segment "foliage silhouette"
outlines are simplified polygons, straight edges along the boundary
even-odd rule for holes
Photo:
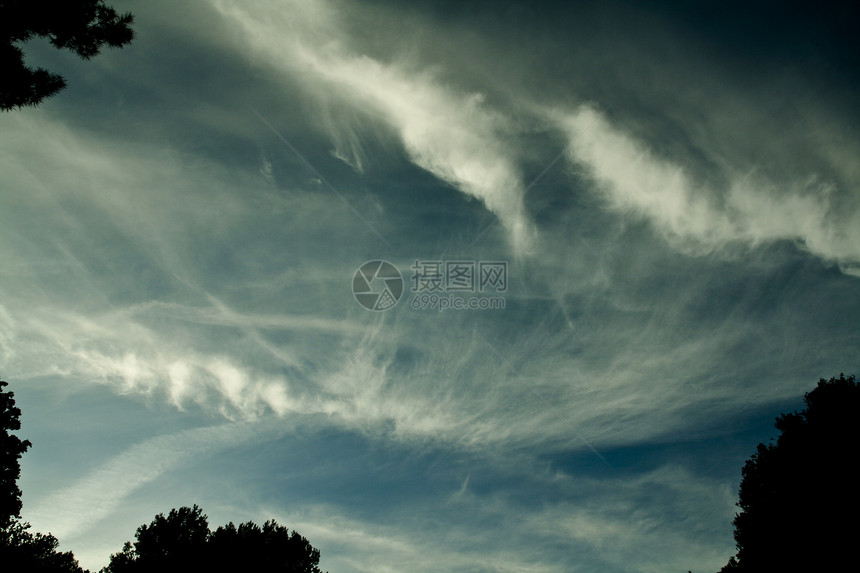
[[[31,532],[29,524],[20,520],[21,500],[21,492],[17,485],[17,480],[20,476],[20,468],[19,459],[32,444],[27,440],[23,440],[8,432],[20,429],[20,409],[16,406],[13,392],[3,390],[8,384],[0,379],[0,563],[3,571],[17,571],[37,573],[84,573],[71,552],[57,552],[58,541],[53,535]]]
[[[802,411],[782,415],[776,419],[776,427],[781,433],[775,443],[758,445],[757,450],[743,467],[738,504],[741,510],[734,519],[734,536],[738,552],[720,572],[850,570],[858,561],[854,548],[857,531],[856,520],[860,511],[859,472],[855,460],[860,430],[860,389],[853,376],[821,380],[816,388],[804,396],[805,407]]]
[[[101,0],[0,0],[0,70],[2,70],[3,82],[0,86],[0,109],[7,111],[11,109],[37,105],[47,97],[53,96],[66,86],[65,80],[59,75],[40,68],[34,70],[24,63],[24,53],[19,45],[35,37],[46,37],[54,47],[67,49],[86,60],[98,54],[105,43],[111,47],[122,47],[133,40],[132,22],[134,17],[129,13],[119,14]]]
[[[51,573],[88,573],[80,567],[72,552],[57,552],[58,541],[53,535],[30,532],[30,525],[15,518],[8,526],[0,529],[0,562],[4,572]]]
[[[273,520],[266,521],[262,528],[252,522],[243,523],[237,527],[231,522],[213,532],[210,538],[212,549],[211,557],[215,563],[230,569],[243,569],[257,571],[280,571],[294,573],[319,573],[318,563],[320,555],[319,551],[311,546],[307,540],[294,530],[291,534],[287,528],[278,524]]]
[[[21,426],[20,419],[21,411],[15,404],[13,391],[3,391],[4,387],[8,386],[7,382],[0,380],[0,527],[7,527],[11,522],[12,518],[19,516],[22,505],[21,500],[21,492],[17,485],[17,481],[20,476],[20,465],[19,460],[32,444],[27,440],[23,440],[9,432],[19,430]]]
[[[148,525],[142,525],[137,530],[134,543],[126,542],[121,552],[112,555],[108,566],[101,573],[127,573],[208,570],[239,570],[292,573],[320,573],[318,566],[320,554],[304,537],[271,520],[266,522],[262,528],[250,521],[236,527],[232,522],[213,531],[209,530],[207,517],[198,506],[171,509],[167,516],[160,514]]]

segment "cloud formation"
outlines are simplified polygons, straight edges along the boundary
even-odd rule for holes
[[[508,232],[515,250],[526,253],[532,246],[534,229],[523,204],[523,187],[514,152],[509,146],[506,136],[511,130],[508,119],[488,108],[480,93],[467,93],[445,84],[443,78],[430,69],[412,70],[404,63],[383,62],[365,55],[350,54],[344,46],[344,33],[331,6],[326,3],[268,3],[251,11],[235,2],[216,1],[217,8],[242,28],[253,52],[270,66],[299,79],[309,90],[336,105],[344,99],[359,112],[379,117],[394,129],[413,162],[464,193],[481,201],[497,216]],[[349,121],[327,109],[325,123],[337,147],[336,155],[359,169],[364,162],[358,138]]]
[[[773,415],[792,408],[818,377],[854,369],[859,358],[857,278],[848,275],[858,262],[856,134],[838,97],[801,80],[769,85],[782,71],[737,73],[738,62],[653,9],[611,2],[595,7],[501,2],[485,13],[484,3],[255,1],[130,2],[141,32],[134,46],[72,69],[68,91],[36,111],[0,116],[0,375],[18,386],[27,424],[49,448],[28,453],[24,474],[25,514],[96,568],[139,526],[173,504],[200,503],[214,523],[274,517],[310,538],[330,571],[645,571],[718,569],[732,549],[730,526],[739,468],[758,442],[771,436]],[[360,264],[379,258],[395,263],[407,281],[415,260],[507,260],[509,284],[503,311],[414,310],[408,290],[396,308],[368,313],[353,301],[349,281]],[[94,407],[124,430],[114,437],[85,422]],[[505,233],[481,233],[491,218]],[[81,476],[62,485],[53,475]]]
[[[133,446],[121,454],[95,468],[76,482],[44,497],[26,511],[26,517],[37,530],[48,531],[67,541],[86,535],[93,526],[110,514],[132,493],[144,485],[157,479],[166,472],[205,453],[210,453],[216,449],[226,449],[261,436],[262,428],[249,424],[229,423],[219,426],[193,429],[149,439]]]
[[[610,123],[601,112],[591,106],[584,105],[571,113],[557,113],[557,121],[570,140],[569,159],[586,170],[588,176],[595,180],[609,207],[624,214],[646,219],[673,244],[694,253],[706,252],[729,245],[741,243],[753,246],[770,241],[785,240],[797,241],[804,248],[823,259],[839,263],[844,271],[854,274],[860,261],[860,216],[856,189],[848,189],[849,201],[839,213],[831,202],[834,185],[810,175],[807,180],[779,186],[753,173],[727,173],[727,189],[717,190],[694,180],[684,166],[659,157],[644,144]]]

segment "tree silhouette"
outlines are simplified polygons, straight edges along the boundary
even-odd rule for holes
[[[278,571],[294,573],[319,573],[318,565],[320,552],[311,546],[309,542],[296,531],[290,532],[287,528],[278,524],[273,520],[268,520],[261,528],[252,522],[243,523],[237,527],[231,522],[213,532],[210,538],[212,548],[211,555],[214,564],[219,564],[227,569],[261,571]]]
[[[781,433],[775,443],[758,445],[757,450],[743,467],[738,506],[742,509],[734,518],[734,535],[738,552],[720,572],[801,571],[823,571],[850,570],[857,566],[858,560],[854,547],[858,530],[857,519],[860,508],[859,471],[855,459],[860,436],[860,388],[854,378],[841,375],[828,381],[821,379],[816,388],[804,396],[805,407],[802,411],[782,415],[776,419],[776,427]]]
[[[31,532],[29,524],[20,520],[21,500],[21,492],[17,485],[17,480],[20,476],[20,468],[19,459],[32,444],[27,440],[23,440],[8,432],[20,429],[20,409],[16,406],[13,392],[1,390],[8,385],[5,381],[0,380],[0,563],[3,571],[16,571],[38,573],[84,573],[71,552],[57,552],[58,541],[53,535]]]
[[[106,570],[115,573],[130,571],[185,571],[196,570],[205,551],[209,531],[207,518],[199,507],[195,505],[191,508],[185,507],[171,510],[168,515],[158,514],[149,525],[141,525],[136,532],[134,545],[127,541],[121,553],[112,555],[110,564]]]
[[[0,562],[4,571],[15,572],[40,573],[88,573],[80,567],[72,552],[57,552],[58,541],[53,535],[30,532],[30,525],[15,519],[7,526],[0,529]]]
[[[121,552],[111,555],[109,564],[101,573],[128,573],[212,570],[226,570],[295,573],[320,573],[318,566],[320,554],[304,537],[271,520],[266,522],[262,528],[250,521],[236,527],[232,522],[210,533],[207,517],[197,505],[171,510],[167,516],[160,514],[148,525],[142,525],[136,531],[134,543],[126,542]]]
[[[100,0],[0,0],[0,70],[2,70],[3,82],[0,86],[0,109],[6,111],[24,106],[37,105],[47,97],[53,96],[66,86],[65,80],[59,75],[40,68],[34,70],[24,63],[24,53],[20,46],[35,37],[47,38],[54,47],[67,49],[86,60],[98,54],[105,43],[111,47],[121,47],[131,42],[133,17],[130,13],[120,14]]]
[[[21,492],[17,485],[17,481],[20,476],[20,465],[19,460],[32,444],[27,440],[22,440],[17,436],[9,432],[20,430],[20,409],[16,407],[13,392],[3,390],[9,383],[0,380],[0,527],[8,526],[13,518],[19,516],[22,505],[20,498]]]

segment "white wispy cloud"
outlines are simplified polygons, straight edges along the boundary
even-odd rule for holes
[[[424,521],[420,518],[403,520],[401,524],[380,524],[352,518],[337,508],[317,506],[296,514],[269,508],[260,515],[273,515],[278,522],[290,524],[319,546],[330,548],[328,554],[321,561],[321,566],[347,572],[364,572],[381,571],[393,573],[406,570],[415,571],[491,570],[501,573],[546,573],[562,571],[560,567],[540,562],[538,556],[523,554],[516,546],[487,552],[461,549],[466,541],[478,541],[455,526],[453,532],[446,535],[426,529],[422,531],[413,529]],[[456,542],[452,538],[457,534],[464,536]]]
[[[333,9],[324,2],[261,3],[249,9],[247,5],[219,0],[214,5],[243,29],[254,54],[273,68],[305,84],[307,89],[340,105],[342,101],[379,117],[394,129],[412,161],[469,196],[479,199],[497,216],[508,232],[513,246],[519,252],[527,252],[532,245],[534,229],[523,203],[523,188],[515,154],[505,139],[510,130],[508,119],[488,107],[479,93],[469,93],[446,84],[439,74],[429,68],[414,70],[404,63],[384,62],[367,56],[351,53],[342,45],[348,42]],[[327,112],[322,126],[328,126],[334,141],[340,143],[337,154],[360,167],[362,160],[358,142],[347,116],[341,124]]]
[[[570,552],[576,552],[578,566],[587,572],[613,569],[645,572],[660,571],[669,552],[674,566],[716,568],[724,564],[732,550],[730,524],[734,509],[734,493],[726,485],[670,463],[638,475],[586,478],[524,465],[521,459],[504,467],[517,473],[531,488],[552,492],[554,503],[541,506],[520,503],[506,488],[477,494],[470,491],[453,492],[445,502],[437,498],[403,507],[389,507],[376,518],[351,516],[345,506],[309,504],[290,509],[268,505],[254,512],[257,519],[275,518],[279,522],[296,528],[324,550],[323,567],[347,571],[395,571],[486,570],[502,572],[556,572],[570,570]],[[490,532],[479,525],[488,523],[497,524]],[[500,537],[506,540],[504,546],[497,543]]]
[[[88,472],[85,476],[68,486],[44,496],[34,504],[27,507],[23,515],[37,530],[49,531],[66,542],[87,534],[90,528],[109,515],[124,501],[127,496],[144,485],[157,479],[168,471],[199,456],[219,448],[228,448],[266,434],[258,425],[246,423],[229,423],[218,426],[198,428],[149,439],[134,445],[122,453]]]
[[[215,0],[177,8],[170,2],[140,4],[142,40],[195,43],[211,60],[175,84],[160,75],[155,89],[133,68],[117,67],[119,93],[131,85],[150,88],[208,136],[198,139],[153,111],[144,134],[99,117],[101,129],[63,121],[54,108],[4,116],[0,153],[0,368],[5,378],[35,383],[48,374],[66,382],[231,423],[147,439],[93,468],[74,467],[84,477],[59,490],[31,497],[24,514],[36,527],[89,547],[86,558],[105,561],[109,527],[121,520],[128,533],[166,507],[163,492],[179,483],[172,471],[202,471],[201,458],[281,432],[320,438],[304,463],[315,472],[311,495],[337,503],[304,503],[281,473],[266,475],[264,488],[232,486],[226,496],[197,500],[207,509],[229,504],[231,520],[261,498],[257,521],[275,517],[323,548],[325,566],[337,571],[496,571],[641,570],[717,568],[728,558],[734,497],[726,481],[704,478],[683,467],[691,456],[637,475],[620,475],[593,454],[629,461],[644,450],[708,435],[746,410],[801,395],[821,370],[857,357],[853,325],[819,325],[794,303],[814,296],[780,297],[760,285],[753,295],[733,285],[703,257],[680,257],[662,241],[695,255],[783,240],[799,241],[809,253],[856,273],[860,241],[855,183],[860,179],[848,130],[842,139],[822,135],[823,154],[842,179],[802,174],[776,180],[723,152],[737,141],[721,132],[696,141],[696,150],[719,175],[708,180],[682,159],[653,149],[622,120],[609,120],[596,106],[564,107],[579,86],[612,74],[615,83],[631,79],[634,64],[610,51],[617,38],[600,33],[599,50],[576,49],[550,38],[550,80],[523,86],[534,58],[506,36],[492,39],[441,24],[426,33],[458,57],[434,61],[410,35],[421,26],[366,33],[384,37],[373,51],[355,37],[358,23],[374,22],[376,3],[287,0],[249,3]],[[271,111],[305,136],[324,134],[359,183],[372,180],[371,135],[497,216],[522,264],[513,266],[505,313],[420,314],[403,307],[373,317],[352,304],[348,281],[359,262],[381,255],[352,212],[322,189],[319,179],[259,146],[260,126],[242,103],[251,91],[263,116]],[[375,480],[405,458],[435,458],[394,485],[420,490],[456,464],[449,494],[419,493],[365,492],[355,477],[363,469],[338,459],[321,468],[333,433],[398,461],[364,469]],[[411,236],[415,226],[453,214],[444,198],[430,218],[415,198],[404,195],[400,206],[422,218],[389,219],[398,253],[432,251]],[[242,79],[219,94],[229,105],[193,101],[186,90],[209,74]],[[676,86],[667,72],[658,83],[644,72],[637,85],[660,84],[659,95],[642,104],[661,115]],[[530,199],[549,207],[532,217],[524,202],[523,164],[541,175]],[[558,180],[559,131],[582,189]],[[605,473],[598,480],[551,469],[559,458]],[[219,478],[232,485],[263,464],[257,460]],[[624,226],[630,218],[646,221],[659,232],[648,237]],[[207,486],[190,479],[186,490],[205,497]],[[748,305],[708,299],[741,295]],[[737,283],[750,271],[739,256]],[[398,197],[373,203],[380,214]],[[814,294],[844,293],[829,284]],[[470,258],[479,254],[451,239]],[[277,473],[294,460],[277,460]],[[167,67],[157,55],[151,69]]]
[[[842,265],[850,273],[860,261],[860,215],[856,189],[846,189],[848,201],[843,203],[841,213],[831,201],[834,184],[819,180],[812,174],[802,181],[778,185],[754,173],[726,173],[729,188],[719,191],[695,180],[684,166],[660,157],[622,129],[614,126],[594,106],[584,105],[569,113],[554,112],[558,124],[570,138],[569,160],[585,168],[588,176],[596,182],[609,207],[619,212],[646,219],[674,245],[694,253],[707,252],[734,244],[756,245],[777,240],[795,240],[813,254]]]

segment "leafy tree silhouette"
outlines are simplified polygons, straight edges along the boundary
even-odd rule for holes
[[[130,13],[120,15],[112,8],[105,5],[103,0],[0,0],[0,68],[4,80],[0,86],[0,109],[7,111],[11,109],[37,105],[47,97],[53,96],[66,86],[65,80],[59,75],[40,68],[34,70],[24,63],[24,51],[18,46],[35,37],[46,37],[53,46],[70,50],[85,60],[97,55],[105,44],[111,47],[121,47],[131,42],[133,17]]]
[[[232,522],[219,528],[211,534],[210,541],[212,548],[211,556],[213,564],[219,564],[229,569],[242,569],[256,571],[278,571],[294,573],[319,573],[318,564],[320,555],[319,551],[311,546],[307,540],[294,530],[291,534],[287,528],[278,524],[273,520],[268,520],[261,528],[252,522],[243,523],[236,527]]]
[[[133,545],[128,541],[124,546],[122,552],[111,556],[110,565],[103,570],[115,573],[130,571],[185,571],[196,570],[205,551],[209,531],[207,518],[199,507],[195,505],[191,508],[172,509],[166,517],[159,513],[149,525],[140,525],[135,534],[136,541]]]
[[[16,405],[13,391],[2,391],[8,384],[0,379],[0,563],[4,572],[57,573],[84,573],[71,552],[57,552],[58,541],[53,535],[31,532],[29,524],[20,520],[21,500],[21,492],[17,485],[17,480],[20,476],[20,468],[19,459],[32,444],[27,440],[22,440],[9,432],[20,429],[20,410]]]
[[[101,573],[128,573],[212,570],[238,570],[292,573],[320,573],[318,566],[320,554],[304,537],[271,520],[266,522],[262,528],[250,521],[236,527],[232,522],[210,533],[207,517],[198,506],[171,509],[167,516],[160,514],[148,525],[142,525],[137,530],[134,543],[126,542],[121,552],[112,555],[108,566]]]
[[[776,427],[781,433],[775,443],[758,445],[756,452],[743,467],[738,504],[741,510],[734,519],[734,536],[738,552],[720,572],[803,571],[825,571],[850,570],[857,567],[858,559],[855,546],[858,531],[857,520],[860,510],[860,473],[856,461],[857,445],[860,438],[860,389],[853,376],[821,380],[816,388],[804,396],[805,407],[802,411],[782,415],[776,419]]]
[[[9,432],[19,430],[21,426],[20,421],[21,410],[15,404],[14,393],[10,391],[3,391],[4,387],[9,386],[7,382],[0,380],[0,527],[7,527],[13,518],[19,517],[22,504],[20,498],[21,492],[17,485],[17,481],[20,476],[20,457],[32,446],[28,440],[23,440]]]
[[[58,540],[51,534],[31,533],[29,524],[16,519],[9,526],[0,529],[0,561],[4,572],[51,573],[88,573],[80,567],[72,552],[57,552]]]

